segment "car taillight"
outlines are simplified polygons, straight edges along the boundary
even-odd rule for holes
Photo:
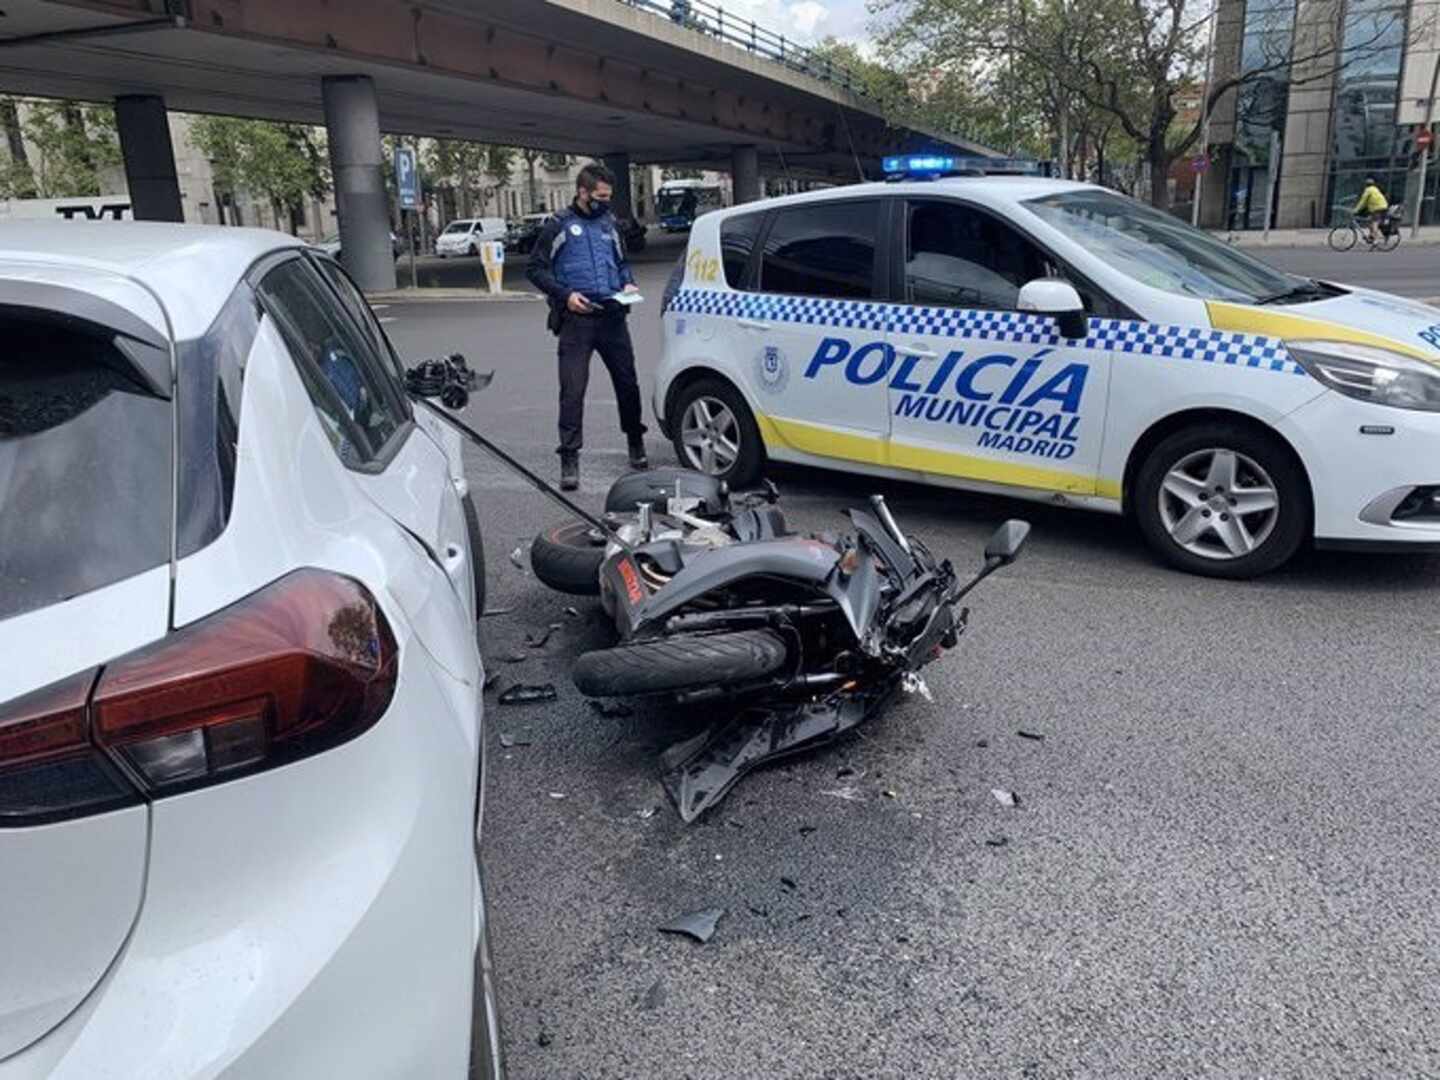
[[[397,676],[398,653],[390,628],[370,593],[357,581],[316,570],[301,569],[205,619],[106,665],[97,678],[92,670],[0,707],[0,821],[51,819],[109,808],[143,796],[156,797],[274,767],[339,745],[371,727],[390,704]]]

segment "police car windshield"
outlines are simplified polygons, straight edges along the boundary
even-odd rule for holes
[[[1142,283],[1163,290],[1202,298],[1254,303],[1293,290],[1295,279],[1183,222],[1169,214],[1118,195],[1098,190],[1064,192],[1023,202],[1027,209],[1102,261]]]

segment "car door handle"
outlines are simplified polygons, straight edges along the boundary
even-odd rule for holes
[[[754,330],[765,330],[769,329],[769,324],[763,321],[744,318],[739,318],[736,323],[743,328]]]
[[[937,359],[940,354],[936,352],[918,344],[913,344],[905,349],[904,355],[909,356],[914,356],[920,359],[928,360]]]

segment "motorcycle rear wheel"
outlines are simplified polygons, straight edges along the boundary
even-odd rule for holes
[[[592,697],[646,696],[756,681],[780,670],[786,664],[787,650],[783,637],[769,630],[748,630],[728,633],[681,636],[651,640],[584,653],[574,662],[573,681],[582,693]]]

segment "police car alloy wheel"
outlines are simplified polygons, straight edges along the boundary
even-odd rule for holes
[[[1141,530],[1154,550],[1172,564],[1189,572],[1242,579],[1264,573],[1287,561],[1301,543],[1309,527],[1309,501],[1305,479],[1292,455],[1273,438],[1235,424],[1191,427],[1168,437],[1153,451],[1140,470],[1134,504]]]
[[[677,418],[672,424],[675,450],[682,464],[727,481],[733,487],[742,487],[754,481],[759,475],[762,459],[760,436],[751,411],[737,391],[719,380],[703,379],[685,388],[677,397],[672,414]]]

